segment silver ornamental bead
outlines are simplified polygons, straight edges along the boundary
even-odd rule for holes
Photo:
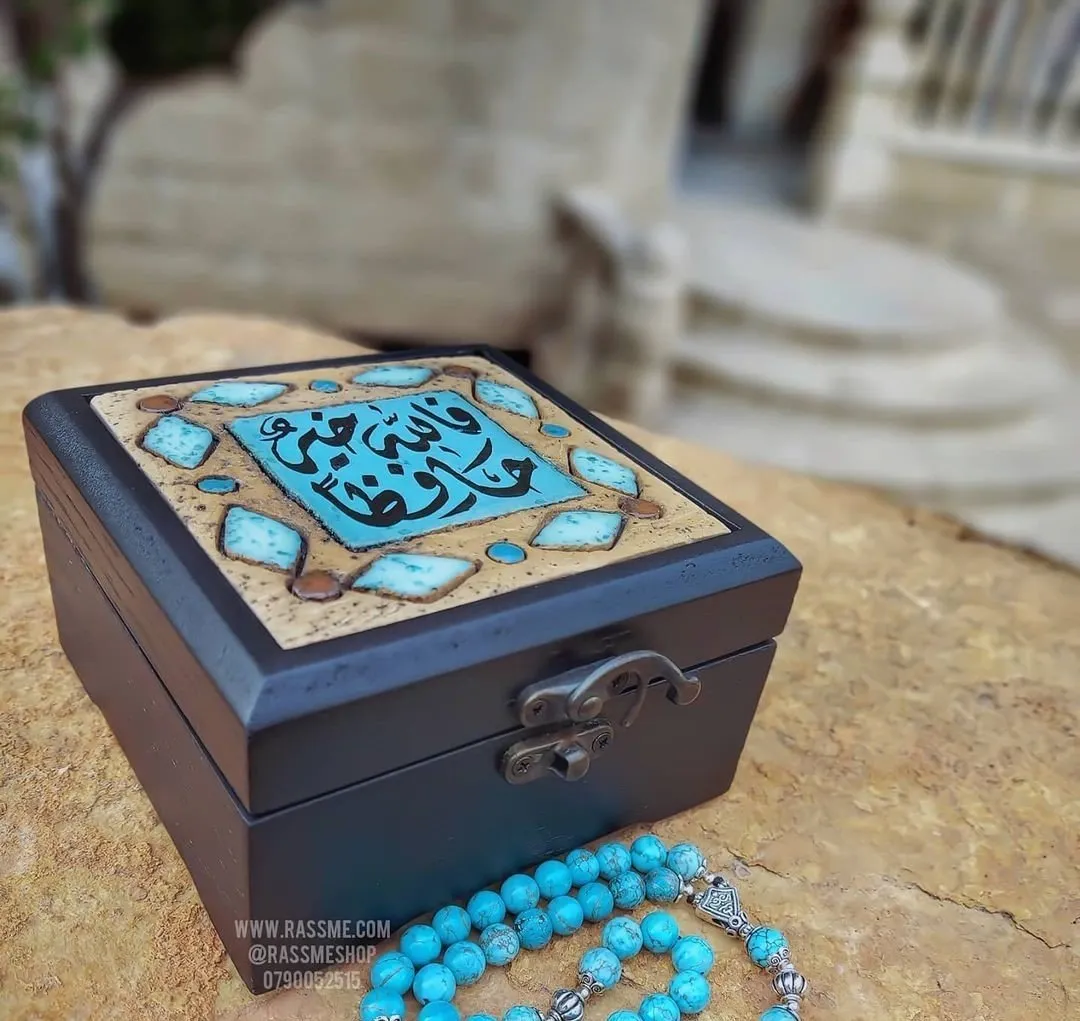
[[[785,969],[780,971],[773,977],[772,984],[773,989],[786,1003],[790,1000],[797,1001],[804,996],[808,988],[808,983],[805,977],[789,965]]]
[[[776,953],[770,956],[765,970],[770,974],[777,975],[791,968],[790,957],[790,949],[785,945]]]
[[[579,972],[578,977],[578,986],[576,991],[583,1001],[587,1001],[592,996],[600,993],[604,991],[604,986],[594,978],[592,974],[588,972]]]
[[[545,1021],[582,1021],[585,1011],[585,999],[578,991],[567,989],[557,989],[552,997],[551,1006],[545,1017]]]
[[[735,888],[720,876],[716,876],[705,890],[695,896],[692,900],[696,913],[722,929],[729,935],[745,939],[754,928],[741,907],[739,895]]]

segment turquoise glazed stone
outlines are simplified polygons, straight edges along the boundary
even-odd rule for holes
[[[759,1021],[797,1021],[796,1016],[784,1006],[778,1005],[774,1005],[761,1014]]]
[[[584,914],[581,904],[575,897],[563,895],[554,898],[547,904],[547,913],[551,921],[554,932],[562,936],[570,935],[580,929],[584,921]]]
[[[661,993],[653,993],[643,999],[638,1012],[643,1021],[678,1021],[681,1015],[679,1007],[669,995]]]
[[[554,438],[564,438],[570,435],[570,430],[564,426],[552,423],[548,423],[541,427],[540,432],[545,435]]]
[[[515,920],[514,925],[519,937],[520,946],[527,950],[536,950],[541,949],[550,943],[554,930],[552,921],[546,911],[537,907],[531,907],[521,912]]]
[[[643,934],[640,926],[634,919],[627,917],[616,917],[607,922],[602,932],[601,943],[615,954],[621,961],[634,956],[643,948]]]
[[[432,920],[432,925],[445,947],[466,939],[472,929],[472,921],[467,911],[459,905],[448,905],[437,911]]]
[[[352,582],[354,589],[378,592],[406,599],[423,600],[448,591],[474,572],[475,564],[469,560],[426,554],[392,553],[378,558]]]
[[[599,879],[600,865],[594,854],[587,849],[580,848],[571,851],[566,857],[565,862],[571,873],[573,885],[579,887]]]
[[[352,378],[352,382],[362,385],[386,387],[415,387],[421,385],[431,379],[434,374],[432,369],[421,366],[397,365],[386,365],[376,367],[357,374]]]
[[[514,387],[487,380],[477,380],[474,385],[474,394],[481,402],[522,417],[535,419],[539,417],[535,403],[528,394]]]
[[[639,874],[633,871],[629,871],[619,875],[610,881],[610,887],[616,907],[622,910],[631,910],[639,906],[645,899],[646,892],[644,881]]]
[[[503,541],[491,544],[487,547],[486,554],[490,559],[498,563],[513,565],[523,562],[526,558],[525,550],[513,543]]]
[[[228,476],[219,476],[207,476],[199,480],[196,484],[197,488],[202,492],[215,495],[226,494],[234,492],[240,487],[237,480]]]
[[[417,1015],[418,1021],[460,1021],[461,1017],[460,1012],[452,1003],[445,1001],[432,1001],[422,1006]]]
[[[541,1021],[541,1016],[539,1011],[534,1007],[527,1005],[514,1005],[507,1009],[503,1016],[503,1021]]]
[[[704,859],[699,850],[691,844],[683,843],[674,846],[669,850],[667,858],[667,866],[674,871],[685,880],[693,879],[704,864]]]
[[[486,959],[484,953],[477,944],[466,940],[461,940],[449,945],[443,957],[443,964],[451,971],[458,986],[464,987],[472,985],[481,978],[486,968]]]
[[[579,971],[588,973],[600,984],[606,989],[610,989],[618,982],[622,975],[622,966],[619,957],[609,949],[605,947],[598,947],[586,951],[580,960]]]
[[[411,989],[415,974],[415,965],[404,953],[394,951],[382,954],[373,962],[370,972],[370,980],[373,988],[383,988],[402,996]]]
[[[663,842],[657,836],[649,834],[639,837],[631,844],[630,853],[633,867],[642,874],[647,876],[652,871],[666,864],[667,849]]]
[[[143,448],[180,468],[191,469],[197,468],[204,462],[214,445],[215,439],[210,430],[175,415],[167,415],[158,419],[144,435],[141,444]]]
[[[520,942],[516,931],[509,926],[501,923],[497,923],[488,926],[480,933],[479,942],[488,963],[495,966],[503,966],[508,964],[516,958],[520,950]]]
[[[529,908],[537,907],[540,897],[540,892],[537,882],[531,877],[524,874],[513,874],[505,880],[500,889],[500,894],[509,912],[516,915]]]
[[[311,381],[309,388],[313,391],[324,393],[335,393],[341,390],[341,385],[335,381],[331,380],[320,379]]]
[[[677,900],[681,891],[682,878],[666,866],[662,866],[649,872],[645,879],[646,893],[649,900],[659,903],[672,903]]]
[[[377,988],[370,991],[362,998],[359,1008],[359,1021],[374,1021],[381,1017],[404,1019],[406,1014],[405,1003],[401,995],[384,988]]]
[[[303,549],[303,541],[299,533],[284,523],[239,506],[232,506],[226,513],[222,531],[221,545],[224,553],[229,557],[285,571],[291,571],[298,565]]]
[[[530,541],[536,548],[581,551],[612,549],[618,539],[623,527],[623,518],[620,513],[609,511],[580,510],[561,512],[553,516]]]
[[[412,961],[414,965],[420,968],[436,960],[442,951],[442,943],[437,933],[430,925],[418,924],[409,927],[402,934],[400,941],[400,950]]]
[[[618,491],[632,497],[637,497],[640,491],[635,473],[629,468],[599,453],[582,448],[574,448],[570,454],[570,463],[573,473],[586,481]]]
[[[640,1017],[635,1012],[626,1010],[617,1010],[609,1015],[607,1021],[641,1021]]]
[[[443,964],[429,963],[419,969],[415,977],[413,985],[413,995],[421,1005],[435,1001],[451,1001],[456,993],[457,987],[455,978],[451,970]]]
[[[485,1013],[477,1013],[468,1016],[464,1021],[499,1021],[499,1018],[493,1015]]]
[[[591,922],[597,922],[605,919],[612,913],[614,906],[613,895],[607,886],[598,882],[593,882],[581,887],[577,894],[577,898],[582,908],[585,919]]]
[[[472,896],[467,905],[467,911],[476,930],[483,930],[492,925],[502,922],[506,914],[506,906],[499,894],[489,890],[482,890]]]
[[[595,853],[600,866],[600,876],[606,880],[610,880],[630,870],[632,866],[630,853],[623,845],[616,843],[609,843],[600,846]]]
[[[654,911],[645,916],[641,922],[644,947],[654,953],[665,953],[672,949],[679,938],[678,924],[674,917],[665,911]]]
[[[573,885],[573,881],[571,871],[564,863],[557,860],[550,860],[542,863],[536,870],[534,876],[540,890],[541,895],[546,901],[569,893]]]
[[[696,972],[684,972],[676,973],[669,983],[668,992],[683,1014],[696,1014],[701,1012],[709,1003],[711,992],[709,984],[703,976]]]
[[[672,962],[677,972],[692,971],[704,975],[710,970],[714,962],[714,953],[709,943],[700,936],[690,935],[680,938],[671,951]]]
[[[780,931],[767,927],[759,927],[752,932],[746,942],[746,950],[754,964],[762,968],[767,968],[771,957],[781,954],[787,947],[787,940]]]
[[[275,398],[289,389],[286,384],[276,383],[233,381],[219,381],[191,395],[190,401],[245,408],[253,407]]]

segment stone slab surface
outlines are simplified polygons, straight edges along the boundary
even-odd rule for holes
[[[992,331],[1004,313],[1003,292],[991,282],[944,256],[874,235],[799,219],[783,211],[749,208],[709,201],[683,201],[672,210],[671,219],[685,231],[689,252],[688,268],[691,286],[710,300],[758,320],[799,330],[805,336],[819,334],[835,343],[843,336],[867,345],[936,347],[968,341],[972,335]]]
[[[968,500],[1015,498],[1037,494],[1057,495],[1080,486],[1080,452],[1076,440],[1080,406],[1071,395],[1029,418],[1001,424],[939,428],[915,428],[906,423],[823,415],[820,411],[792,406],[781,398],[770,403],[736,394],[725,395],[690,388],[672,405],[664,429],[677,436],[702,440],[711,446],[757,462],[905,494],[915,501],[936,502],[951,498]]]
[[[1069,377],[1069,366],[1056,349],[1029,330],[1011,324],[985,342],[973,335],[971,346],[930,351],[861,349],[810,346],[797,339],[753,329],[695,330],[681,339],[676,356],[680,366],[720,380],[749,395],[758,394],[793,405],[819,409],[826,414],[833,410],[870,420],[887,419],[921,422],[1004,421],[1025,416],[1059,394]]]
[[[958,538],[958,528],[930,516],[913,516],[870,495],[740,463],[694,446],[630,430],[639,440],[785,539],[804,560],[807,574],[732,793],[657,827],[664,838],[699,841],[719,867],[739,859],[746,901],[757,915],[784,927],[813,986],[805,1021],[1024,1021],[1075,1016],[1080,995],[1080,741],[1079,577],[1020,553]],[[205,1019],[272,1021],[354,1018],[357,993],[345,988],[288,993],[253,1002],[228,963],[181,863],[102,719],[78,685],[55,640],[19,419],[22,403],[40,391],[62,386],[343,352],[341,342],[263,323],[204,318],[174,321],[147,333],[104,317],[49,310],[0,316],[0,449],[4,450],[0,672],[0,1016],[15,1021]],[[571,979],[578,957],[595,937],[586,932],[485,979],[463,998],[463,1009],[500,1013],[513,1002],[546,1004],[550,989]],[[767,985],[737,946],[718,939],[717,994],[702,1021],[752,1021],[770,1000]],[[589,1014],[598,1018],[667,983],[669,972],[660,961],[639,959],[628,967],[629,983]]]

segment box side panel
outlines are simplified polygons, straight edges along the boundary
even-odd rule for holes
[[[192,720],[198,734],[242,801],[248,791],[246,730],[182,638],[176,632],[138,574],[118,548],[105,527],[37,431],[28,424],[26,438],[32,472],[41,497],[48,502],[50,520],[58,524],[94,578],[114,612],[121,606],[126,617],[125,632],[140,646],[157,674],[168,671],[170,693],[181,705],[185,716]]]
[[[549,773],[528,784],[511,785],[502,776],[501,761],[507,747],[521,735],[497,737],[255,821],[252,839],[252,907],[257,917],[387,921],[394,927],[546,858],[626,826],[661,819],[721,795],[730,787],[776,647],[771,642],[701,669],[702,691],[696,702],[680,708],[668,700],[661,685],[652,686],[637,722],[616,732],[609,747],[579,782],[568,782]]]
[[[91,698],[101,710],[184,861],[215,927],[246,981],[254,981],[245,973],[247,941],[238,937],[234,920],[249,918],[248,847],[249,821],[103,592],[44,501],[39,496],[39,514],[61,645]]]

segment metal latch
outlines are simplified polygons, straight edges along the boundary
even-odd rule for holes
[[[638,651],[620,655],[526,687],[517,701],[517,713],[522,726],[547,730],[516,743],[504,754],[503,773],[509,783],[522,784],[551,772],[566,780],[578,780],[587,772],[591,759],[608,748],[616,726],[630,727],[639,714],[651,682],[668,681],[668,698],[677,705],[693,703],[700,692],[700,681],[695,676],[687,676],[667,658],[653,651]]]

